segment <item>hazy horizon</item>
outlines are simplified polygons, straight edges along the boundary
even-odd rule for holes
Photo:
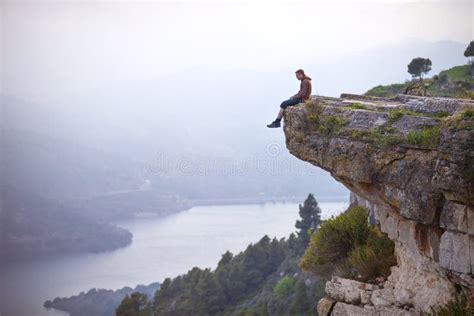
[[[345,58],[384,46],[396,46],[408,41],[455,41],[466,44],[473,38],[473,1],[364,1],[312,2],[226,1],[218,2],[188,1],[131,1],[125,2],[105,1],[95,2],[73,1],[2,1],[2,21],[3,93],[23,96],[39,103],[58,102],[58,106],[67,106],[68,99],[92,93],[118,85],[153,80],[195,69],[204,69],[211,73],[225,68],[231,77],[233,72],[281,70],[290,74],[299,68],[305,68],[310,73],[318,73],[317,61]],[[292,83],[293,77],[289,75],[285,82]]]
[[[75,165],[88,161],[88,168],[122,166],[109,175],[132,171],[137,167],[123,158],[149,166],[161,161],[185,163],[201,169],[214,166],[219,159],[228,168],[241,167],[258,158],[272,159],[280,173],[247,171],[246,176],[291,179],[299,183],[314,183],[307,191],[318,190],[320,182],[341,192],[345,190],[326,173],[296,159],[286,151],[283,133],[264,127],[274,118],[280,102],[297,92],[299,83],[294,76],[295,69],[302,68],[313,78],[313,94],[335,96],[343,92],[363,93],[375,85],[402,82],[410,77],[405,68],[410,59],[418,56],[429,57],[433,62],[432,75],[444,69],[467,62],[462,53],[472,36],[472,1],[446,2],[382,1],[297,2],[239,1],[213,3],[189,1],[101,2],[67,1],[3,1],[2,6],[2,128],[14,130],[5,141],[13,146],[22,138],[29,156],[6,161],[9,179],[35,175],[56,165],[56,160]],[[147,177],[168,176],[158,173],[131,181],[134,188],[150,181]],[[77,159],[66,155],[76,144],[83,146]],[[245,175],[230,175],[243,186]],[[272,185],[263,183],[253,188],[258,192]],[[287,170],[300,170],[298,174],[291,175]],[[86,147],[106,153],[91,152]],[[57,172],[60,180],[65,171]],[[63,190],[60,185],[51,190]],[[199,176],[196,181],[207,181]],[[223,174],[214,174],[219,180]]]
[[[349,190],[326,171],[289,154],[283,129],[270,129],[266,126],[275,118],[281,102],[298,92],[300,83],[295,77],[295,71],[302,68],[312,79],[312,94],[337,97],[342,93],[363,94],[374,86],[405,82],[411,78],[406,65],[415,57],[431,58],[433,68],[427,76],[469,62],[462,54],[474,37],[474,1],[421,1],[401,0],[339,1],[203,0],[161,1],[4,0],[0,2],[0,228],[1,232],[0,263],[9,269],[7,283],[0,281],[0,290],[9,295],[0,295],[0,315],[58,315],[58,311],[43,309],[43,301],[101,284],[115,288],[135,282],[148,282],[186,269],[189,265],[215,263],[222,250],[233,244],[235,252],[266,232],[283,236],[294,230],[298,212],[297,204],[279,204],[274,202],[302,202],[311,192],[324,208],[324,217],[342,212],[349,201]],[[114,302],[96,298],[92,293],[93,304]]]

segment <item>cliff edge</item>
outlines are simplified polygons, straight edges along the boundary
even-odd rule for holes
[[[335,277],[325,285],[327,296],[318,303],[319,315],[382,315],[386,314],[417,315],[448,303],[460,292],[467,293],[468,299],[473,299],[474,289],[474,102],[470,100],[399,95],[391,99],[344,94],[339,98],[314,96],[305,103],[286,109],[284,129],[287,148],[295,156],[327,171],[351,191],[351,203],[367,206],[372,221],[395,242],[397,265],[392,267],[391,274],[382,284],[376,285]]]

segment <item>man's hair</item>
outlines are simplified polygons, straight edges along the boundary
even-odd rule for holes
[[[304,75],[305,74],[303,69],[299,69],[294,73],[300,73]]]

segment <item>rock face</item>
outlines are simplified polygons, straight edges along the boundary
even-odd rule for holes
[[[400,95],[392,99],[372,98],[355,95],[343,94],[341,98],[313,97],[304,104],[288,108],[285,114],[284,130],[288,149],[295,156],[327,171],[351,191],[351,203],[366,206],[370,211],[370,219],[395,242],[395,248],[398,264],[394,266],[388,279],[379,285],[367,284],[335,277],[325,285],[328,298],[322,299],[318,308],[321,315],[415,315],[424,312],[430,312],[430,308],[444,305],[453,298],[457,291],[462,290],[472,299],[474,292],[474,117],[474,101]]]

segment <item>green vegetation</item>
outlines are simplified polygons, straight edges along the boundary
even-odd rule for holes
[[[450,114],[448,112],[444,111],[437,111],[439,112],[429,113],[423,113],[423,116],[429,116],[435,118],[444,118],[449,116]]]
[[[367,281],[379,276],[387,277],[390,273],[390,267],[396,264],[396,260],[394,256],[394,244],[388,237],[376,229],[371,229],[365,245],[358,246],[349,252],[346,263],[342,267],[340,274],[345,277]]]
[[[296,221],[295,227],[300,230],[297,233],[298,238],[302,243],[303,250],[305,249],[309,243],[310,237],[312,234],[321,223],[321,219],[320,217],[321,211],[315,198],[313,194],[309,194],[303,205],[299,205],[299,215],[301,219]]]
[[[116,316],[174,315],[314,315],[315,304],[325,295],[324,284],[332,272],[342,276],[370,282],[378,276],[387,276],[390,272],[390,268],[395,262],[393,244],[386,236],[368,224],[367,209],[358,206],[349,208],[346,212],[321,223],[320,216],[321,211],[313,195],[309,194],[303,205],[299,205],[301,219],[296,222],[297,234],[292,233],[288,239],[271,239],[266,235],[254,244],[250,244],[245,250],[235,255],[228,251],[223,254],[215,270],[194,267],[186,273],[173,278],[166,278],[150,301],[146,296],[137,292],[124,298],[116,311]],[[307,234],[311,234],[309,244],[307,245]]]
[[[402,93],[405,89],[407,85],[407,83],[396,83],[398,84],[384,85],[379,85],[371,89],[364,94],[368,96],[381,97],[394,97],[398,94]]]
[[[471,77],[473,77],[474,79],[474,59],[473,61],[474,53],[474,41],[471,41],[467,47],[464,53],[464,56],[470,59],[471,71]]]
[[[355,102],[347,106],[347,108],[354,109],[361,109],[368,110],[367,106],[361,103]]]
[[[287,296],[291,294],[295,289],[296,281],[293,277],[289,276],[285,276],[278,281],[273,290],[273,292],[277,297],[282,298]]]
[[[371,128],[367,130],[354,130],[350,131],[350,136],[351,138],[369,142],[381,147],[396,145],[404,142],[404,138],[400,136],[393,134],[391,128],[377,127],[375,128]]]
[[[305,315],[309,313],[307,312],[312,310],[313,303],[309,298],[307,294],[306,285],[304,280],[301,279],[297,282],[295,292],[295,296],[294,300],[290,309],[290,315]],[[315,314],[310,312],[309,315]]]
[[[455,81],[461,81],[474,82],[474,78],[471,78],[467,75],[469,75],[469,65],[462,65],[460,66],[456,66],[447,70],[443,71],[440,72],[439,76],[442,76],[444,73],[450,80]]]
[[[128,295],[124,298],[119,306],[116,310],[116,315],[139,316],[146,316],[151,314],[151,307],[148,303],[148,299],[147,295],[137,292],[133,292],[130,296]]]
[[[474,57],[474,41],[471,41],[464,52],[464,56],[468,58],[470,57]]]
[[[347,124],[347,123],[342,117],[338,116],[334,116],[330,115],[332,116],[325,116],[321,119],[319,121],[318,128],[321,133],[328,135],[332,135],[337,133],[343,126]]]
[[[472,65],[461,65],[440,72],[438,75],[430,79],[425,79],[423,85],[419,85],[418,89],[422,90],[426,87],[426,95],[437,97],[448,97],[459,98],[474,99],[474,78],[471,73],[472,69]],[[383,97],[391,98],[406,91],[409,86],[413,86],[414,82],[406,82],[387,85],[380,85],[368,90],[365,94],[366,96]]]
[[[388,112],[388,123],[393,123],[398,120],[404,115],[408,115],[409,113],[410,112],[402,109],[393,109]]]
[[[460,130],[464,129],[466,130],[470,130],[474,129],[474,110],[468,109],[461,111],[455,115],[450,117],[442,123],[450,129],[455,129]]]
[[[387,236],[368,224],[368,216],[366,208],[358,206],[350,208],[345,212],[322,223],[312,236],[309,246],[300,262],[300,266],[303,270],[308,271],[320,276],[328,277],[333,274],[369,282],[380,276],[386,277],[390,272],[390,267],[397,263],[394,254],[394,244]]]
[[[436,148],[440,136],[441,126],[437,125],[430,127],[425,127],[418,131],[410,131],[406,137],[399,135],[393,133],[394,129],[390,126],[390,122],[400,118],[398,111],[392,117],[387,124],[366,130],[351,130],[350,137],[364,141],[373,143],[375,145],[382,147],[391,146],[404,143],[426,148]]]
[[[407,143],[418,146],[425,147],[435,147],[438,142],[440,134],[440,126],[437,125],[432,127],[425,127],[420,131],[410,131],[407,136]]]
[[[449,113],[445,111],[440,111],[432,113],[425,113],[410,111],[403,109],[392,109],[388,111],[388,123],[391,124],[400,119],[402,116],[407,115],[423,117],[428,117],[435,118],[439,119],[444,118],[449,116]]]
[[[322,106],[317,103],[307,103],[306,107],[308,111],[308,120],[311,124],[310,129],[312,131],[316,131],[325,135],[333,135],[340,131],[342,127],[346,125],[347,121],[343,118],[339,116],[333,115],[321,115],[322,111]]]
[[[315,102],[311,102],[305,103],[308,113],[307,116],[309,122],[313,124],[317,124],[319,121],[319,117],[321,113],[322,109],[321,105],[319,105],[319,101],[313,101]]]
[[[288,239],[270,239],[266,234],[257,243],[251,244],[243,251],[235,255],[228,251],[223,254],[215,270],[194,267],[186,273],[173,278],[166,278],[152,299],[147,301],[142,297],[126,297],[117,311],[117,316],[133,315],[313,315],[315,307],[319,299],[325,295],[324,290],[325,279],[317,277],[301,270],[298,263],[306,248],[305,236],[316,229],[319,224],[320,209],[314,197],[311,193],[300,208],[301,219],[297,221],[298,234],[292,233]],[[144,312],[137,314],[136,310]]]
[[[460,114],[461,119],[466,120],[474,120],[474,110],[468,109],[469,110],[462,111]]]
[[[376,146],[383,147],[396,145],[405,143],[421,147],[426,147],[431,148],[436,147],[440,134],[442,124],[452,118],[448,112],[444,111],[440,111],[432,113],[424,113],[411,111],[401,108],[396,108],[388,110],[388,118],[386,123],[382,125],[364,130],[348,129],[342,128],[347,125],[347,121],[341,116],[333,115],[322,115],[323,106],[318,103],[307,103],[307,117],[310,124],[306,127],[309,131],[314,131],[326,135],[333,135],[337,134],[359,140],[372,143]],[[431,127],[426,127],[418,131],[411,131],[406,137],[395,133],[395,128],[391,125],[401,119],[405,115],[434,118],[441,123]],[[456,121],[451,124],[454,126],[471,126],[468,124],[460,123],[463,117],[472,117],[472,110],[466,110],[467,113],[460,115]],[[370,111],[377,111],[377,109],[372,110],[359,103],[354,103],[336,110],[347,109],[362,109]],[[305,141],[302,137],[301,141]]]
[[[427,74],[431,69],[432,62],[429,58],[425,58],[417,57],[412,60],[408,65],[408,73],[409,73],[414,77],[419,77],[420,81],[424,80],[423,79],[423,74]]]

